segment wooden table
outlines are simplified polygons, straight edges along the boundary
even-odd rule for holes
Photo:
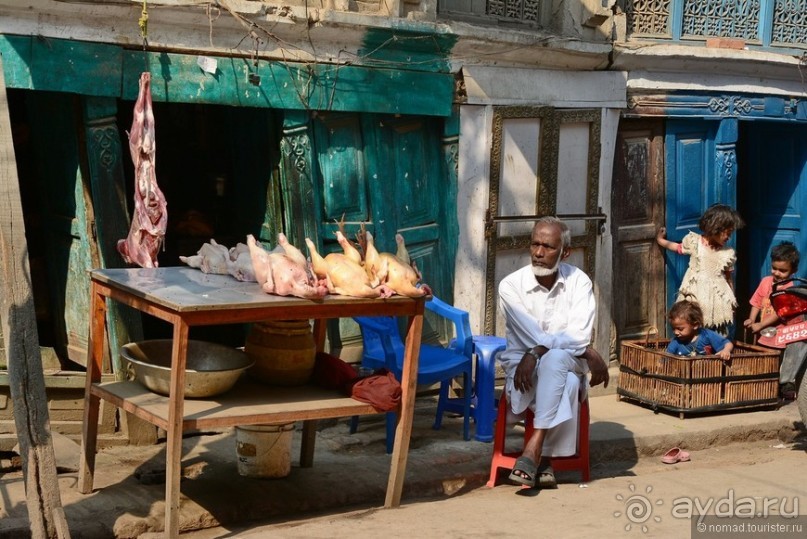
[[[331,295],[318,301],[265,294],[256,283],[244,283],[225,275],[208,275],[187,266],[149,269],[112,269],[91,271],[91,309],[81,457],[78,486],[79,492],[90,493],[93,485],[100,399],[105,400],[167,431],[165,533],[167,537],[178,537],[182,435],[185,429],[202,429],[240,425],[304,421],[301,466],[312,465],[316,419],[376,413],[371,406],[331,391],[309,386],[294,388],[264,388],[257,384],[238,384],[237,389],[211,399],[184,399],[184,383],[189,326],[291,319],[315,319],[314,334],[317,350],[323,350],[325,337],[325,320],[331,318],[384,315],[409,317],[402,381],[402,401],[384,507],[394,507],[400,504],[412,425],[418,361],[425,299],[395,296],[388,299],[367,299]],[[106,298],[117,301],[173,324],[172,368],[169,397],[157,395],[132,380],[100,383],[105,341]]]

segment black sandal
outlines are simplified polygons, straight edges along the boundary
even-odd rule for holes
[[[517,483],[527,486],[531,488],[535,486],[537,467],[534,461],[530,458],[522,455],[516,459],[516,462],[509,477],[509,479]]]
[[[537,473],[537,484],[539,488],[546,489],[557,489],[557,482],[555,477],[553,468],[549,464],[538,466]]]

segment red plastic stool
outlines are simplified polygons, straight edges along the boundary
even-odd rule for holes
[[[590,478],[589,439],[589,430],[590,418],[588,397],[584,397],[580,404],[579,416],[578,447],[576,455],[567,457],[551,457],[551,464],[554,471],[580,471],[583,482],[588,482]],[[490,477],[486,487],[493,488],[497,482],[499,468],[512,469],[521,452],[505,452],[505,444],[507,427],[506,420],[509,405],[504,392],[501,397],[498,406],[498,414],[493,443],[493,453],[491,463]],[[525,445],[533,433],[533,412],[528,409],[524,420],[525,428],[524,441]]]

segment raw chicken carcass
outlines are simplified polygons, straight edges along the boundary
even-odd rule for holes
[[[337,234],[337,240],[345,255],[350,259],[360,265],[363,263],[362,256],[358,249],[347,239],[341,229]],[[377,282],[372,285],[377,286]]]
[[[406,247],[404,237],[400,234],[396,234],[395,238],[397,246],[396,256],[404,263],[407,265],[411,265],[410,256]]]
[[[228,273],[238,280],[242,281],[257,282],[248,245],[239,242],[237,245],[229,250],[229,254]]]
[[[193,268],[199,268],[203,273],[224,274],[229,274],[238,280],[256,282],[248,245],[241,243],[229,250],[211,238],[210,243],[205,243],[194,256],[179,256],[182,262]]]
[[[324,297],[328,291],[326,287],[318,283],[307,266],[307,261],[301,265],[299,257],[291,256],[285,253],[267,251],[261,247],[252,235],[247,235],[247,241],[257,282],[265,292],[282,296],[294,296],[307,299],[318,299]],[[294,247],[286,241],[287,245],[284,251]]]
[[[314,244],[310,239],[306,237],[305,241],[311,256],[313,270],[317,277],[325,279],[327,288],[330,293],[356,297],[370,298],[387,297],[393,294],[390,289],[383,285],[375,287],[371,286],[369,278],[363,267],[348,255],[341,253],[329,253],[323,258],[318,252]],[[341,245],[345,239],[341,232],[337,232],[337,239]]]
[[[304,267],[308,267],[308,261],[302,252],[288,241],[286,236],[282,233],[278,233],[278,244],[285,254],[296,263]]]
[[[227,274],[229,266],[229,251],[225,246],[218,244],[215,240],[211,239],[210,243],[203,244],[196,255],[187,257],[183,256],[179,257],[181,261],[191,267],[201,269],[202,272],[216,274]]]
[[[135,176],[134,210],[128,237],[118,241],[117,248],[126,263],[138,265],[145,268],[158,267],[157,254],[164,239],[167,223],[167,204],[164,196],[157,184],[155,169],[156,152],[154,120],[150,87],[150,73],[144,72],[140,76],[139,93],[135,104],[133,121],[129,137],[130,153],[134,164]]]
[[[431,289],[425,284],[417,287],[420,277],[415,268],[404,262],[397,256],[390,253],[379,253],[375,247],[372,233],[366,231],[365,269],[370,279],[377,279],[398,294],[409,297],[420,297],[431,294]],[[409,257],[402,237],[399,233],[396,237],[400,254],[402,246],[407,260]]]

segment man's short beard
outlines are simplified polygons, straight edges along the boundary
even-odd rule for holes
[[[547,277],[551,276],[557,272],[561,261],[560,256],[552,268],[546,268],[534,265],[532,267],[533,274],[537,277]]]

